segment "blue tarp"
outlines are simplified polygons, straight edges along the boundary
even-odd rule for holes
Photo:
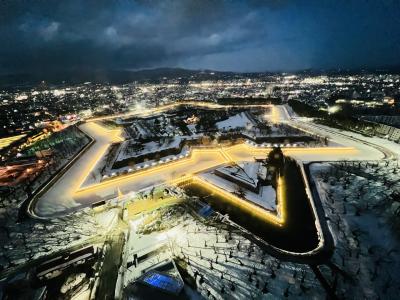
[[[183,287],[183,283],[178,279],[172,276],[170,276],[166,274],[155,272],[150,272],[143,277],[142,280],[145,283],[156,288],[175,294],[179,294]]]
[[[212,208],[208,205],[206,205],[202,207],[198,212],[201,216],[206,217],[210,216],[213,212]]]

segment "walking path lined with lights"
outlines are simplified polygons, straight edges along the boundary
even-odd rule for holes
[[[228,147],[203,148],[197,147],[192,148],[190,156],[174,161],[114,178],[89,186],[81,187],[86,178],[91,172],[98,162],[105,154],[109,146],[113,143],[121,140],[120,130],[108,130],[93,121],[109,118],[115,118],[116,116],[93,119],[79,127],[96,141],[52,187],[34,203],[29,211],[33,215],[40,218],[49,218],[65,214],[100,201],[116,198],[119,190],[124,194],[132,191],[136,191],[191,175],[216,166],[234,161],[249,161],[255,158],[265,158],[270,148],[255,147],[247,144],[240,144]],[[361,160],[370,159],[382,159],[382,152],[367,145],[341,136],[340,143],[345,147],[295,148],[283,148],[285,155],[292,156],[303,161],[331,161],[347,159]],[[145,114],[154,114],[175,108],[180,105],[193,105],[198,104],[202,107],[217,108],[226,107],[221,105],[205,103],[193,103],[189,102],[169,105],[151,110]],[[272,109],[271,117],[273,122],[291,122],[287,113],[283,106],[277,106]],[[271,107],[265,105],[257,107]]]

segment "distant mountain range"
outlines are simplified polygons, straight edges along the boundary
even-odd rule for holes
[[[251,73],[225,72],[209,70],[192,70],[180,68],[157,68],[153,69],[147,69],[131,71],[127,70],[122,71],[108,70],[68,70],[61,72],[56,72],[44,73],[39,72],[35,73],[7,74],[0,75],[0,87],[6,88],[13,87],[34,86],[44,81],[49,84],[74,84],[86,82],[120,84],[136,81],[143,82],[143,81],[156,82],[165,78],[170,79],[178,79],[184,82],[190,80],[222,79],[235,78],[254,78],[269,75],[277,74],[279,72],[257,72]],[[400,74],[400,67],[395,67],[376,69],[338,70],[304,70],[290,73],[297,74],[309,75],[330,74],[349,74],[372,73],[395,73]]]
[[[87,82],[121,84],[136,81],[148,81],[155,82],[164,78],[171,79],[179,79],[183,80],[194,79],[202,80],[211,78],[230,77],[235,76],[235,73],[229,72],[221,72],[205,70],[192,70],[177,68],[158,68],[154,69],[148,69],[133,71],[95,70],[67,70],[62,72],[40,73],[28,74],[28,73],[0,75],[0,86],[4,87],[19,86],[25,86],[36,85],[44,81],[49,84],[56,84],[68,83],[73,84]]]

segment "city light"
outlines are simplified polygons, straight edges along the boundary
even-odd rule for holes
[[[334,114],[340,111],[341,109],[342,108],[338,105],[334,105],[336,106],[330,106],[327,111],[328,111],[329,114]]]
[[[399,1],[314,1],[309,5],[303,1],[229,1],[0,1],[2,21],[0,56],[0,299],[331,299],[397,299],[400,289],[400,241],[398,237],[400,221],[400,70],[398,50],[400,46]]]

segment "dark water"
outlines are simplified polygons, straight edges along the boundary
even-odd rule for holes
[[[286,160],[282,180],[283,197],[286,201],[286,222],[282,227],[263,221],[256,216],[234,205],[223,198],[214,194],[198,185],[194,184],[185,187],[187,194],[194,196],[198,196],[211,205],[216,210],[223,214],[229,214],[230,219],[263,239],[270,244],[285,250],[299,252],[305,252],[314,249],[318,244],[317,234],[314,216],[306,194],[300,171],[296,163],[290,160]]]

